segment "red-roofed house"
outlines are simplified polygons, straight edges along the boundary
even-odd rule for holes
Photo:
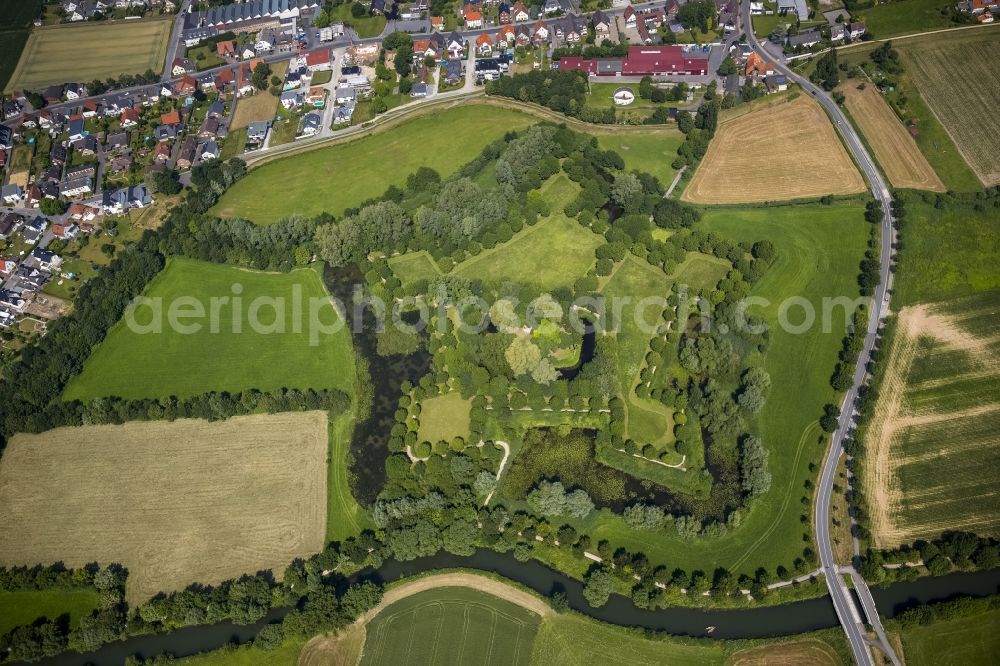
[[[430,18],[430,22],[433,29],[440,31],[444,29],[445,22],[443,16],[433,16]]]
[[[518,1],[514,5],[511,11],[511,16],[514,22],[526,22],[530,20],[530,14],[522,2]]]
[[[534,26],[532,38],[532,42],[539,45],[549,40],[549,31],[544,22],[540,18]]]
[[[165,163],[169,161],[171,149],[169,143],[165,143],[161,142],[156,145],[154,149],[153,160],[158,163]]]
[[[331,53],[329,49],[322,49],[310,52],[306,56],[306,66],[308,70],[312,72],[331,69]]]
[[[476,38],[476,48],[479,55],[486,56],[492,54],[493,48],[492,40],[488,34],[482,33]]]
[[[593,75],[608,76],[623,75],[628,76],[661,75],[705,75],[708,70],[708,57],[697,57],[685,52],[681,46],[630,46],[624,61],[615,58],[585,59],[579,56],[565,57],[559,61],[559,70],[579,70]]]
[[[222,91],[228,86],[233,84],[235,80],[233,70],[228,68],[222,70],[215,75],[215,85],[216,89]]]
[[[497,37],[497,44],[498,48],[501,44],[503,48],[509,48],[515,45],[516,33],[514,27],[510,25],[504,25],[500,30]]]
[[[122,113],[120,117],[120,124],[123,129],[133,128],[137,126],[140,118],[139,112],[133,108],[127,108]]]
[[[188,75],[183,77],[176,87],[176,93],[179,95],[192,95],[198,88],[197,81],[192,76]]]
[[[17,259],[13,257],[9,257],[5,258],[0,258],[0,275],[8,276],[17,268]]]
[[[227,40],[216,43],[217,56],[224,57],[230,56],[235,57],[236,55],[236,50],[235,43],[231,40]]]
[[[58,238],[63,239],[72,239],[77,236],[79,229],[75,224],[66,225],[60,224],[53,224],[51,227],[52,234]]]
[[[439,51],[436,43],[428,39],[420,39],[418,40],[414,40],[413,45],[414,54],[422,58],[430,56],[436,59],[439,57]]]
[[[92,207],[81,203],[72,203],[68,211],[69,218],[77,221],[86,222],[90,222],[97,218],[100,214],[100,209],[96,207]]]
[[[482,28],[482,14],[474,5],[465,5],[463,12],[466,27],[470,29]]]
[[[163,125],[167,125],[171,126],[175,125],[179,125],[181,121],[179,112],[175,109],[165,114],[162,114],[160,118],[160,123]]]

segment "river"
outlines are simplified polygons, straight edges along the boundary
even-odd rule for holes
[[[614,624],[642,627],[682,635],[705,636],[705,627],[712,625],[718,627],[711,637],[718,639],[752,638],[801,633],[839,625],[832,604],[828,596],[775,606],[728,610],[704,610],[682,606],[650,611],[639,609],[626,597],[613,594],[605,606],[595,609],[588,606],[582,595],[583,584],[534,561],[519,563],[512,555],[481,550],[469,558],[444,553],[404,563],[388,561],[378,571],[365,573],[362,577],[387,582],[436,569],[462,567],[497,573],[545,595],[557,590],[565,591],[571,607],[593,618]],[[147,658],[165,652],[183,656],[218,648],[228,643],[249,641],[266,623],[280,619],[290,609],[280,608],[272,611],[265,620],[253,625],[238,626],[228,622],[180,629],[168,633],[136,637],[110,644],[90,654],[67,653],[39,662],[45,666],[120,666],[128,656],[139,654]],[[896,584],[871,590],[883,618],[890,618],[916,604],[944,600],[957,595],[986,596],[1000,592],[1000,568],[989,572],[963,573]]]

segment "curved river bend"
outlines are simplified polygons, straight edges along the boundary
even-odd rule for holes
[[[572,608],[593,618],[614,624],[640,627],[677,634],[705,636],[705,627],[712,625],[718,627],[711,637],[721,639],[752,638],[801,633],[839,625],[832,604],[828,596],[776,606],[730,610],[705,610],[683,607],[649,610],[638,609],[627,597],[613,594],[605,606],[595,609],[588,606],[582,595],[583,584],[534,561],[522,563],[508,555],[482,549],[469,558],[444,553],[404,563],[389,561],[376,571],[364,572],[360,577],[387,582],[436,569],[462,567],[497,573],[545,595],[557,589],[565,592]],[[239,626],[228,623],[184,628],[168,633],[136,637],[107,645],[100,650],[89,654],[68,653],[40,662],[43,666],[120,666],[128,656],[139,654],[148,658],[167,651],[179,657],[219,648],[227,643],[250,641],[265,624],[284,617],[290,608],[272,610],[265,620],[253,625]],[[942,600],[958,595],[986,596],[997,593],[1000,588],[1000,568],[987,572],[965,573],[894,584],[886,588],[873,588],[872,592],[881,615],[890,618],[916,604]]]

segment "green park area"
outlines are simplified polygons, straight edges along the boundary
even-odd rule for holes
[[[471,401],[463,398],[458,392],[450,392],[445,394],[422,401],[419,418],[418,441],[425,442],[451,441],[456,436],[467,438],[469,433],[470,407]]]
[[[255,272],[182,258],[172,258],[144,292],[151,305],[136,307],[133,328],[126,317],[110,330],[105,340],[97,346],[81,373],[72,379],[63,394],[66,399],[88,400],[106,395],[129,398],[189,396],[211,391],[238,391],[250,388],[269,391],[285,388],[339,388],[353,394],[352,349],[349,332],[343,325],[336,333],[321,333],[309,323],[310,303],[317,303],[327,295],[317,270],[311,267],[284,274]],[[339,319],[328,302],[316,312],[317,321],[333,330]],[[213,307],[217,308],[216,327],[211,326]],[[315,331],[315,344],[310,341],[310,328]],[[155,312],[162,317],[157,326]]]
[[[651,541],[646,533],[630,528],[620,516],[601,512],[582,524],[594,540],[602,539],[644,553],[653,560],[684,568],[726,567],[731,571],[752,574],[757,566],[782,564],[790,569],[794,559],[802,555],[803,534],[810,532],[799,519],[810,510],[801,503],[810,463],[817,463],[823,448],[816,445],[821,435],[817,422],[825,404],[835,397],[828,380],[841,346],[846,318],[843,308],[835,310],[827,333],[818,323],[801,333],[791,333],[778,325],[778,310],[784,300],[797,295],[816,305],[818,313],[823,297],[857,297],[856,270],[869,233],[861,206],[839,205],[707,210],[699,227],[741,241],[771,240],[777,251],[777,260],[753,287],[752,294],[768,299],[768,306],[750,311],[764,317],[771,331],[771,344],[763,364],[772,379],[771,392],[758,418],[762,441],[770,451],[769,468],[773,478],[771,490],[757,500],[759,505],[746,517],[741,526],[718,538],[689,540],[670,534]]]
[[[364,137],[331,147],[306,152],[272,162],[257,168],[227,191],[212,212],[223,217],[243,217],[260,224],[269,224],[291,215],[314,216],[324,211],[339,216],[346,209],[383,194],[390,185],[403,186],[407,177],[422,165],[433,169],[446,176],[478,155],[482,148],[510,131],[524,128],[533,123],[532,117],[520,112],[479,105],[463,105],[418,117]]]
[[[601,238],[565,216],[561,209],[578,193],[579,187],[562,174],[551,179],[542,186],[540,193],[550,207],[551,214],[521,231],[510,241],[468,259],[454,268],[454,275],[496,283],[510,281],[535,285],[541,290],[570,285],[574,279],[585,274],[594,263],[594,251],[601,243]]]

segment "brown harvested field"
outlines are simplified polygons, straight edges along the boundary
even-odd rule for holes
[[[121,426],[91,426],[58,429],[35,435],[18,434],[11,440],[0,463],[0,566],[23,565],[61,561],[73,567],[96,561],[103,563],[119,562],[129,569],[127,596],[130,603],[140,602],[161,591],[179,590],[194,582],[211,584],[246,573],[272,568],[278,576],[292,559],[316,552],[324,546],[327,467],[327,415],[323,411],[237,417],[224,421],[131,422]]]
[[[911,306],[901,310],[889,352],[890,361],[881,385],[875,413],[867,429],[864,489],[870,506],[873,538],[878,547],[892,547],[921,538],[932,538],[947,530],[965,530],[993,536],[1000,534],[1000,514],[997,510],[1000,488],[1000,337],[997,333],[996,295],[940,304]]]
[[[865,184],[821,107],[806,96],[800,96],[790,102],[752,112],[721,123],[702,161],[681,198],[695,203],[718,204],[746,203],[814,197],[830,194],[850,194],[865,191]]]
[[[956,34],[942,33],[899,42],[900,49],[907,72],[911,74],[918,90],[935,116],[951,137],[963,157],[985,186],[1000,184],[1000,137],[991,121],[1000,105],[1000,71],[996,66],[1000,59],[1000,35],[997,28],[970,30]]]
[[[861,91],[853,83],[840,88],[846,98],[845,105],[867,140],[890,182],[894,187],[926,190],[942,192],[947,189],[919,149],[915,141],[873,85],[868,85]]]
[[[823,641],[810,639],[776,644],[739,651],[733,655],[729,662],[729,666],[841,666],[842,661],[833,648]]]

